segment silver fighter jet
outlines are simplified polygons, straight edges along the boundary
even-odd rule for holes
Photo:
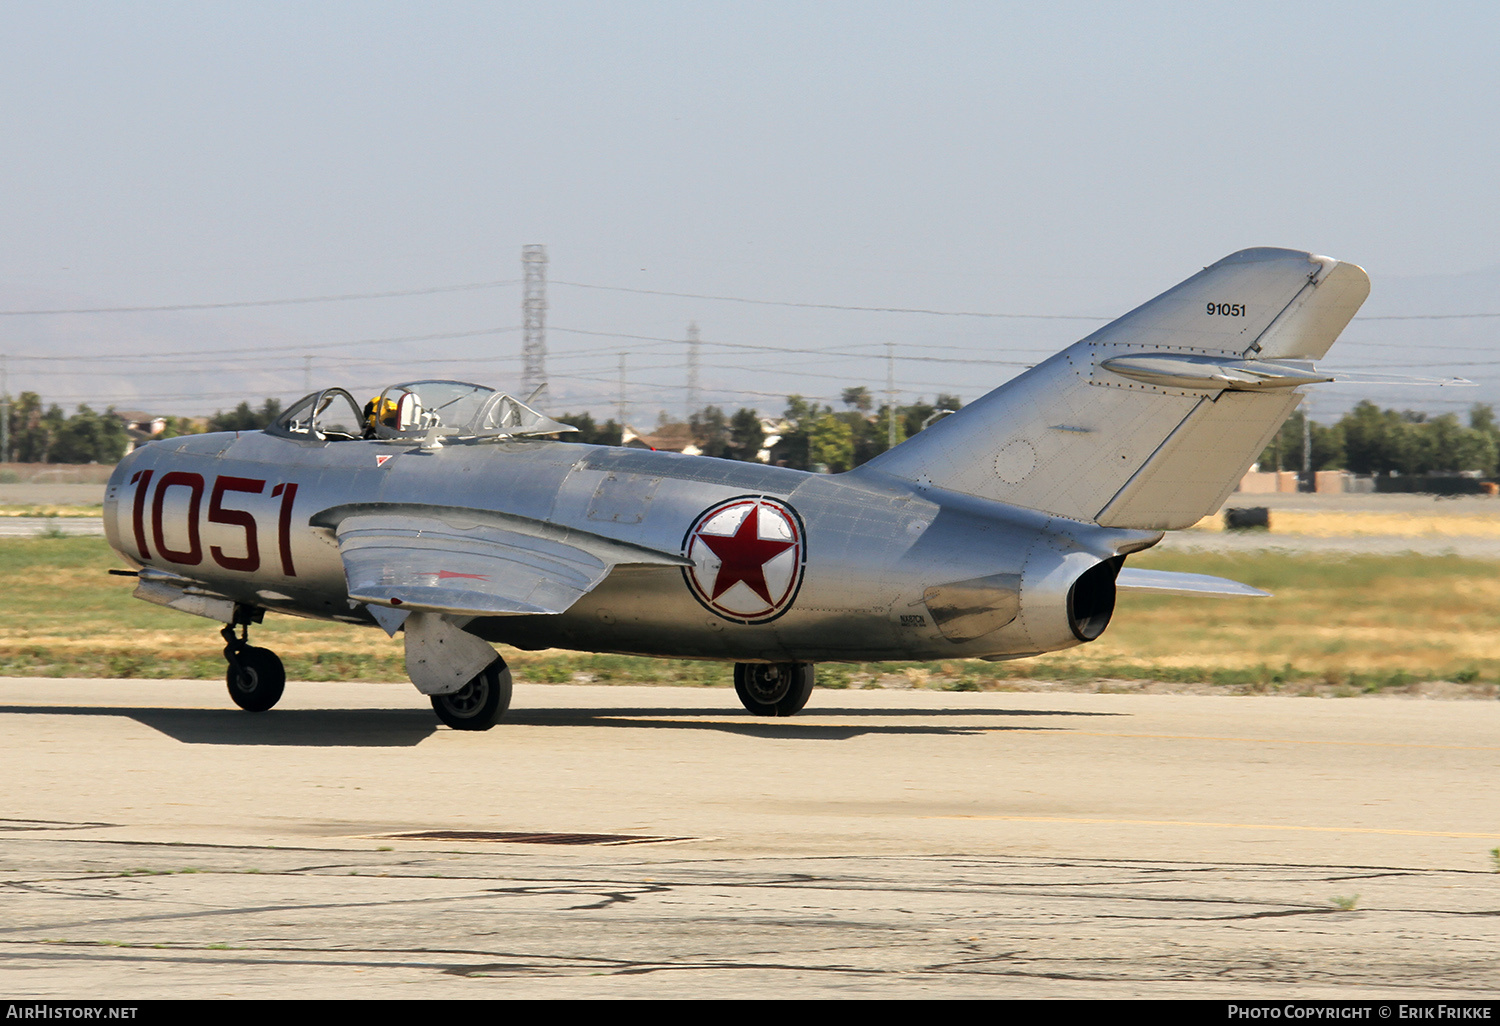
[[[269,611],[377,627],[403,636],[408,676],[447,725],[487,730],[508,706],[512,677],[491,643],[735,662],[736,692],[752,714],[791,716],[809,700],[816,662],[1025,657],[1096,640],[1111,620],[1117,587],[1220,596],[1265,594],[1222,578],[1123,568],[1125,558],[1214,512],[1296,405],[1303,385],[1331,379],[1314,367],[1368,295],[1368,277],[1358,266],[1303,252],[1252,248],[1221,260],[858,469],[833,476],[703,457],[570,443],[557,438],[570,429],[502,392],[457,381],[422,381],[393,386],[366,410],[339,387],[308,394],[265,431],[188,436],[150,443],[122,460],[108,484],[104,518],[110,544],[138,568],[137,597],[223,622],[230,696],[244,710],[268,710],[282,695],[285,674],[274,652],[247,644],[248,629]]]

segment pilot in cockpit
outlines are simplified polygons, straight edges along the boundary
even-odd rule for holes
[[[363,438],[370,439],[377,437],[377,428],[380,423],[394,430],[398,427],[398,407],[396,402],[382,396],[375,396],[363,407],[364,425]]]

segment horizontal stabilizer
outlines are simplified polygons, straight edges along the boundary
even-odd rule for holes
[[[1229,597],[1270,597],[1270,593],[1236,581],[1202,574],[1151,570],[1127,567],[1120,571],[1115,582],[1116,588],[1196,596]]]
[[[1168,388],[1180,388],[1216,392],[1221,390],[1258,391],[1290,388],[1307,384],[1333,381],[1333,376],[1316,370],[1309,361],[1275,360],[1257,360],[1189,354],[1148,352],[1116,357],[1102,361],[1101,366],[1114,373],[1146,383]]]
[[[1436,378],[1378,372],[1328,371],[1331,381],[1336,384],[1383,385],[1415,385],[1441,387],[1468,387],[1475,386],[1476,382],[1460,377]]]
[[[463,615],[561,614],[621,564],[689,565],[685,557],[527,518],[478,510],[414,504],[380,503],[339,506],[312,517],[311,525],[335,531],[350,598],[367,603]]]

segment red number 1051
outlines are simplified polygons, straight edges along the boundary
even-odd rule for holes
[[[160,475],[150,507],[150,539],[161,558],[180,565],[193,566],[203,561],[199,519],[205,487],[204,476],[193,472],[173,471]],[[225,506],[226,494],[233,503],[233,493],[263,494],[267,481],[233,476],[217,476],[210,492],[206,519],[210,523],[235,527],[243,531],[245,556],[231,555],[218,545],[209,547],[213,562],[228,570],[254,572],[260,568],[261,560],[256,516],[245,510]],[[278,483],[270,491],[270,497],[280,497],[277,545],[283,575],[296,577],[290,549],[292,509],[298,487],[295,483]],[[155,470],[136,471],[130,482],[136,486],[133,505],[132,524],[139,556],[143,562],[152,558],[147,531],[147,500]],[[163,510],[170,490],[176,488],[187,492],[187,549],[177,550],[170,547],[165,537]]]

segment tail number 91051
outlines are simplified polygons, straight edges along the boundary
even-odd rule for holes
[[[153,546],[158,558],[183,566],[195,566],[204,562],[200,517],[209,525],[223,525],[244,537],[231,544],[228,537],[222,538],[226,545],[210,545],[208,554],[217,565],[227,570],[254,572],[261,568],[260,538],[256,516],[248,510],[234,507],[247,495],[265,495],[266,480],[229,476],[216,476],[210,489],[201,474],[174,470],[157,476],[153,493],[154,470],[142,470],[133,475],[132,527],[139,556],[143,562],[152,559]],[[296,577],[291,552],[291,515],[298,487],[295,483],[276,483],[269,491],[270,498],[279,498],[276,539],[282,574],[288,577]],[[182,510],[181,521],[167,513]],[[186,548],[173,548],[182,542],[185,528]],[[205,491],[208,495],[207,510],[203,510]],[[174,536],[169,544],[169,531]]]

